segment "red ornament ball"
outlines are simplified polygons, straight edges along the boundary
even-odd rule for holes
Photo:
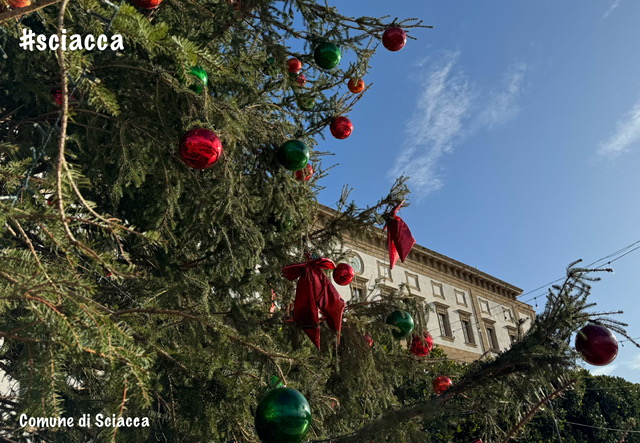
[[[287,60],[288,71],[296,74],[300,72],[302,68],[302,62],[298,59],[294,57],[293,57]]]
[[[333,119],[330,125],[330,129],[331,133],[335,138],[340,139],[344,139],[348,138],[351,134],[353,130],[353,124],[348,118],[343,116],[340,116]]]
[[[295,172],[295,178],[300,181],[306,182],[307,181],[313,176],[314,172],[312,165],[308,163],[304,168]]]
[[[343,286],[350,284],[354,278],[355,274],[353,267],[348,264],[344,263],[339,263],[336,267],[333,272],[333,278],[336,283]]]
[[[9,3],[11,7],[16,8],[20,8],[27,7],[31,5],[31,1],[29,0],[9,0]]]
[[[575,347],[582,355],[584,360],[592,365],[601,366],[607,365],[613,361],[616,357],[618,352],[618,344],[617,340],[610,330],[605,327],[595,324],[586,324],[577,334],[575,343]]]
[[[58,106],[62,106],[63,102],[63,98],[62,91],[59,89],[55,90],[52,90],[51,93],[55,102]]]
[[[372,337],[367,333],[368,334],[365,334],[363,338],[364,338],[365,342],[367,343],[369,347],[372,347],[374,345],[374,341]]]
[[[299,87],[304,87],[306,83],[306,78],[304,75],[300,74],[296,77],[296,82]]]
[[[159,6],[162,1],[163,0],[133,0],[135,5],[140,8],[143,9],[155,9]]]
[[[431,351],[432,351],[434,343],[433,338],[427,331],[423,331],[423,337],[413,334],[410,348],[410,352],[415,355],[421,357],[428,356]]]
[[[185,134],[180,141],[179,146],[179,154],[182,160],[186,165],[195,169],[205,169],[210,167],[218,160],[222,153],[222,144],[219,138],[213,131],[203,128],[198,128],[190,131]]]
[[[365,88],[365,82],[361,79],[350,79],[347,84],[349,91],[353,93],[361,93]]]
[[[436,395],[440,395],[452,386],[452,382],[451,379],[445,376],[438,376],[432,381],[433,390]]]
[[[61,89],[52,88],[50,91],[54,101],[58,106],[62,106],[63,101],[63,97]],[[74,96],[71,96],[68,101],[69,105],[74,105],[78,104],[78,98]]]
[[[382,41],[385,48],[391,51],[399,51],[405,46],[406,42],[406,34],[404,30],[399,27],[389,27],[383,34]]]

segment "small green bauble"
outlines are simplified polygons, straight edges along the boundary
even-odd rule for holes
[[[397,339],[401,339],[406,338],[410,336],[414,328],[414,321],[410,313],[405,311],[395,310],[387,317],[386,322],[388,324],[393,325],[399,328],[399,330],[393,330],[392,332],[393,336]]]
[[[278,72],[275,65],[276,61],[275,57],[271,56],[269,56],[266,60],[262,68],[262,72],[266,75],[271,76],[276,76]]]
[[[341,59],[341,52],[340,48],[336,45],[332,43],[320,43],[316,48],[314,52],[314,59],[316,63],[320,68],[328,70],[335,68],[339,63]]]
[[[282,164],[282,166],[289,170],[295,171],[303,169],[308,163],[310,156],[309,148],[302,142],[298,140],[289,140],[279,147],[276,153],[278,161]]]
[[[255,417],[255,424],[258,435],[264,443],[301,443],[308,431],[311,421],[311,411],[307,399],[297,390],[289,388],[279,388],[271,391],[259,402]]]
[[[201,94],[205,87],[208,83],[208,75],[206,71],[202,67],[198,66],[191,67],[190,74],[196,78],[195,83],[188,87],[197,94]]]
[[[306,95],[302,95],[298,96],[297,101],[299,108],[305,111],[309,111],[313,110],[316,104],[315,99],[313,96],[304,94]]]

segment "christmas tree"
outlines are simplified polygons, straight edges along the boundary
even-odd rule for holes
[[[454,362],[417,335],[413,357],[397,339],[409,338],[414,320],[419,331],[428,313],[422,300],[405,291],[344,308],[325,272],[340,260],[342,238],[386,226],[396,255],[403,261],[411,248],[406,226],[394,214],[409,194],[402,176],[385,197],[363,209],[350,202],[346,191],[335,216],[319,225],[318,179],[326,175],[320,134],[327,126],[338,140],[348,137],[354,127],[346,116],[362,94],[370,57],[380,44],[395,52],[426,27],[419,20],[344,16],[335,8],[308,0],[274,2],[263,0],[154,1],[58,0],[32,3],[9,1],[1,14],[0,111],[0,293],[1,369],[13,382],[13,396],[1,399],[4,437],[12,441],[304,441],[462,441],[482,437],[489,441],[517,436],[548,400],[580,382],[574,378],[577,358],[570,336],[592,319],[624,335],[621,325],[592,312],[587,300],[591,270],[569,266],[565,283],[551,290],[545,312],[508,352],[467,365]],[[69,50],[31,50],[19,47],[28,29],[39,35],[68,37]],[[111,45],[103,50],[71,50],[77,36],[106,35]],[[73,417],[77,423],[60,425],[23,423],[24,417]],[[437,394],[431,388],[432,379],[445,373],[450,379]],[[321,300],[310,302],[317,286],[326,290]],[[78,423],[83,415],[94,419],[90,427]],[[336,281],[350,276],[339,271]]]

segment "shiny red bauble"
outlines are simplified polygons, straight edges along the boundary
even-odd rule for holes
[[[182,160],[186,165],[195,169],[205,169],[211,167],[219,158],[222,154],[222,144],[219,138],[213,131],[203,128],[198,128],[190,131],[185,134],[180,141],[179,146],[179,154]]]
[[[391,27],[386,29],[383,35],[382,41],[385,48],[391,51],[398,51],[402,49],[406,43],[406,34],[404,30],[399,27]]]
[[[31,5],[31,1],[29,0],[9,0],[9,5],[14,8],[21,8],[26,7]]]
[[[348,138],[351,134],[353,130],[353,124],[348,118],[343,116],[340,116],[333,119],[330,125],[330,129],[331,133],[335,138],[340,139],[344,139]]]
[[[349,91],[353,93],[361,93],[365,88],[365,82],[361,79],[350,79],[347,84]]]
[[[353,267],[348,264],[344,263],[339,263],[336,267],[333,272],[333,278],[336,283],[343,286],[350,284],[354,278],[355,274]]]
[[[308,163],[302,170],[299,170],[295,172],[295,178],[300,181],[306,182],[307,181],[313,176],[314,172],[312,165]]]
[[[52,96],[54,101],[58,106],[62,106],[63,101],[63,97],[61,89],[55,89],[55,88],[50,90],[50,92]],[[73,96],[72,95],[68,101],[69,106],[70,105],[77,105],[78,101],[77,97]]]
[[[432,381],[433,390],[436,395],[440,395],[452,386],[452,382],[451,379],[445,376],[438,376]]]
[[[298,59],[294,57],[293,57],[287,60],[288,71],[296,74],[300,72],[302,68],[302,62]]]
[[[617,340],[610,330],[605,327],[595,324],[586,324],[577,334],[575,342],[575,347],[582,355],[584,360],[592,365],[601,366],[609,364],[616,358],[618,351],[618,344]]]
[[[421,337],[418,335],[413,335],[410,347],[410,352],[415,355],[421,357],[428,356],[431,351],[432,351],[434,343],[433,338],[427,331],[423,331],[423,336]]]
[[[138,7],[144,9],[154,9],[158,7],[162,1],[163,0],[133,0],[134,4]]]
[[[301,87],[305,86],[306,82],[306,77],[303,75],[301,74],[296,77],[296,82],[299,87]]]

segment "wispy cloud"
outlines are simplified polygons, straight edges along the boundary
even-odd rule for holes
[[[520,109],[518,102],[527,68],[526,64],[522,62],[518,62],[511,66],[504,77],[502,89],[494,92],[491,96],[485,109],[479,114],[478,123],[490,129],[503,124],[515,117]]]
[[[446,52],[438,61],[429,60],[427,64],[430,68],[420,75],[421,91],[417,98],[415,110],[407,125],[405,145],[389,173],[389,177],[394,178],[401,174],[409,175],[412,192],[419,198],[443,187],[442,170],[438,163],[446,153],[451,153],[456,146],[481,129],[490,130],[505,123],[514,117],[519,110],[518,101],[527,69],[526,65],[520,62],[513,65],[508,69],[500,86],[494,90],[483,91],[475,85],[469,77],[458,65],[461,52]]]
[[[628,364],[628,366],[632,369],[640,369],[640,354],[637,354]]]
[[[622,1],[623,0],[614,0],[610,7],[608,9],[602,17],[602,20],[604,20],[608,18],[613,12],[615,9],[619,7]]]
[[[614,160],[624,153],[629,151],[635,145],[640,145],[640,116],[640,101],[638,101],[628,113],[621,119],[617,122],[617,129],[613,135],[605,142],[601,143],[598,152],[599,156],[610,160]]]
[[[424,195],[440,188],[442,184],[437,168],[437,162],[445,153],[450,152],[462,133],[464,120],[468,118],[473,96],[469,80],[455,65],[459,58],[461,52],[452,52],[447,54],[421,77],[422,91],[418,98],[415,112],[407,126],[407,144],[388,175],[394,177],[404,173],[411,177],[412,187]]]
[[[597,368],[598,369],[589,369],[590,373],[593,375],[609,375],[615,371],[619,365],[615,364],[609,364],[609,365]]]

